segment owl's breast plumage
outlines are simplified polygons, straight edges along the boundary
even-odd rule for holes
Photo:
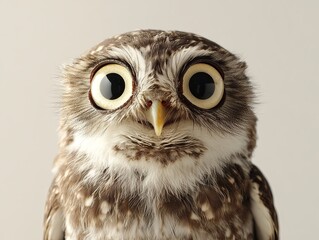
[[[56,184],[60,190],[58,194],[59,199],[65,210],[66,232],[67,239],[202,239],[234,239],[253,239],[252,217],[249,210],[249,184],[247,166],[241,166],[236,163],[230,163],[224,167],[224,172],[220,174],[205,175],[201,182],[192,187],[192,191],[170,192],[163,189],[155,194],[151,191],[147,192],[142,189],[147,176],[141,176],[136,172],[134,178],[130,179],[135,183],[135,191],[130,191],[117,175],[109,175],[107,169],[103,172],[95,172],[96,181],[86,181],[82,177],[84,173],[70,174],[73,170],[66,166],[61,166],[59,173],[56,178]],[[170,181],[174,181],[173,175]],[[85,174],[94,174],[88,172]]]

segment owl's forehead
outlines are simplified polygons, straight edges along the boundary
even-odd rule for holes
[[[135,68],[142,67],[139,65],[142,61],[147,66],[160,72],[167,66],[172,66],[177,70],[192,59],[200,57],[209,57],[218,60],[223,59],[229,52],[215,43],[207,39],[195,34],[177,31],[142,30],[141,30],[133,32],[125,33],[106,40],[101,43],[91,50],[91,54],[95,55],[95,54],[106,58],[115,59],[123,61]]]
[[[221,47],[215,43],[196,34],[178,31],[170,31],[148,30],[140,30],[138,31],[130,32],[122,34],[106,40],[100,44],[100,46],[111,47],[130,46],[137,49],[149,49],[149,54],[167,54],[169,55],[173,52],[179,51],[179,50],[196,46],[201,49],[210,50],[214,51],[220,49]]]

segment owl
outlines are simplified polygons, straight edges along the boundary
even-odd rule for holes
[[[61,98],[59,151],[54,163],[54,177],[47,200],[44,223],[44,240],[55,240],[150,239],[229,239],[274,240],[279,238],[278,222],[271,189],[262,173],[250,160],[256,144],[256,117],[253,110],[255,99],[252,85],[245,73],[246,63],[216,43],[195,34],[177,31],[140,30],[116,36],[102,42],[64,68],[62,79],[63,90]]]

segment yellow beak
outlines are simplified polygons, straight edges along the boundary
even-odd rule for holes
[[[157,101],[153,101],[151,107],[147,110],[146,115],[147,120],[153,125],[155,132],[156,135],[159,136],[161,135],[163,127],[165,123],[166,114],[166,110],[162,103],[160,101],[156,100]]]

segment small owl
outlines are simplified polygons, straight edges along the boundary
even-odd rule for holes
[[[253,111],[254,95],[252,85],[245,74],[246,64],[224,48],[209,40],[194,34],[176,31],[141,30],[127,33],[107,39],[64,68],[59,132],[60,136],[59,151],[54,168],[55,175],[48,195],[44,224],[44,240],[66,239],[70,240],[135,239],[229,239],[274,240],[279,238],[277,217],[270,188],[265,178],[258,168],[251,163],[251,156],[256,144],[256,117]]]

